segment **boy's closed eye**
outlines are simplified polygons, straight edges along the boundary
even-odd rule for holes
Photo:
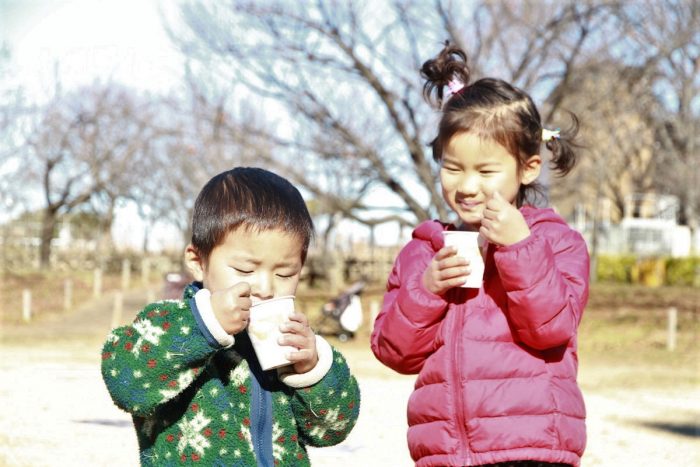
[[[231,267],[238,273],[244,275],[249,275],[255,272],[253,271],[255,270],[249,270],[246,268],[241,268],[233,266]]]
[[[298,273],[294,272],[292,273],[277,273],[276,275],[281,278],[287,279],[292,278]]]

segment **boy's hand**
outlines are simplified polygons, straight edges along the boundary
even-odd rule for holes
[[[506,200],[496,191],[490,200],[486,203],[479,232],[486,240],[497,245],[506,246],[514,244],[526,238],[530,235],[530,230],[523,216],[517,208]]]
[[[442,295],[450,289],[462,285],[465,281],[470,272],[468,260],[462,257],[457,255],[457,249],[451,246],[441,248],[430,262],[423,275],[423,285],[429,291],[437,295]]]
[[[300,312],[296,312],[290,316],[289,321],[280,326],[281,333],[283,333],[278,342],[280,345],[296,347],[299,351],[291,352],[286,356],[293,364],[295,373],[307,373],[315,367],[319,360],[316,345],[316,340],[314,332],[310,328],[307,317]]]
[[[241,282],[229,288],[211,293],[211,303],[214,314],[224,330],[230,335],[234,335],[240,332],[247,327],[249,319],[252,302],[250,297],[251,293],[251,288],[249,284],[245,282]]]

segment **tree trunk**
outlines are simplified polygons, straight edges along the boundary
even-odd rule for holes
[[[51,247],[52,248],[51,243],[58,219],[57,212],[54,208],[49,207],[45,209],[42,221],[40,249],[40,266],[41,270],[50,268]]]

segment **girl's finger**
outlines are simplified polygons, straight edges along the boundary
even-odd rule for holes
[[[436,280],[440,282],[451,279],[457,277],[463,277],[469,274],[470,270],[469,266],[464,265],[466,266],[462,266],[450,268],[440,271],[436,278]]]
[[[457,249],[453,246],[445,246],[439,250],[435,256],[435,259],[439,261],[450,257],[456,255],[457,251]]]
[[[461,256],[455,255],[455,256],[442,260],[438,262],[438,269],[443,270],[455,267],[466,266],[469,264],[469,260]]]

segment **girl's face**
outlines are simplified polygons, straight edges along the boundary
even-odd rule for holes
[[[502,197],[512,204],[516,204],[517,196],[521,184],[531,184],[539,174],[541,160],[538,154],[531,156],[525,167],[519,170],[516,158],[503,146],[491,139],[484,139],[470,133],[462,132],[452,137],[443,154],[440,171],[440,176],[443,198],[459,217],[464,226],[472,230],[478,230],[486,202],[498,191]]]

